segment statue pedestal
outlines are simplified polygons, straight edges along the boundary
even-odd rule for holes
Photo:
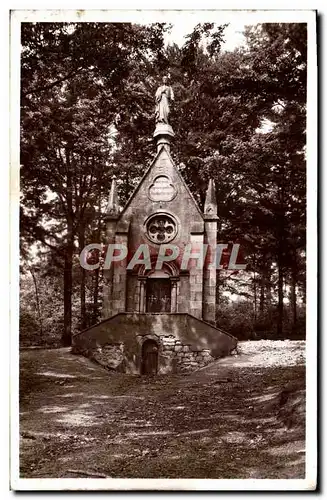
[[[156,128],[153,135],[154,138],[158,137],[160,135],[167,135],[171,137],[174,137],[175,135],[172,128],[169,124],[165,123],[157,123],[156,126]]]
[[[170,141],[175,135],[172,128],[169,124],[165,123],[157,123],[156,126],[153,136],[157,141],[157,150],[158,152],[160,148],[163,144],[164,145],[168,148],[169,151],[170,147]]]

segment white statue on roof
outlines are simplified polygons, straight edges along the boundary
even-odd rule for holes
[[[171,86],[167,85],[168,78],[165,75],[163,78],[163,84],[157,90],[155,96],[156,105],[155,112],[155,119],[156,123],[164,123],[168,124],[168,118],[170,111],[170,104],[174,99],[174,94]]]

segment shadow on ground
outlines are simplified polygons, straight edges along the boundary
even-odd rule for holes
[[[149,378],[108,372],[83,357],[70,354],[68,349],[22,351],[20,369],[20,474],[26,478],[102,477],[229,478],[303,478],[305,471],[304,439],[305,435],[304,397],[305,379],[305,366],[279,367],[251,367],[242,365],[242,357],[238,356],[233,364],[232,358],[219,361],[190,375]]]

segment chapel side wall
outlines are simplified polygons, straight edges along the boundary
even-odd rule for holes
[[[204,267],[203,300],[203,318],[204,320],[214,324],[216,323],[216,273],[217,275],[216,266],[217,230],[217,218],[215,219],[209,219],[205,221],[205,243],[209,244],[208,252],[208,256],[211,262],[209,266],[208,265]]]
[[[190,287],[189,274],[185,275],[181,274],[180,279],[177,284],[177,312],[181,313],[185,313],[189,312],[189,305]]]
[[[101,314],[102,320],[103,320],[112,316],[112,293],[113,281],[112,277],[109,272],[110,271],[104,271],[103,277],[102,296],[102,307]]]
[[[189,269],[190,273],[189,278],[189,291],[190,289],[189,298],[189,313],[199,319],[202,319],[203,307],[203,268],[202,264],[198,269],[198,260],[190,260],[189,265]],[[192,244],[192,248],[200,247],[200,245],[203,245],[203,234],[191,234],[190,239],[190,243]]]
[[[126,294],[127,296],[126,311],[129,312],[139,312],[139,306],[140,296],[139,298],[140,289],[139,282],[136,275],[131,274],[127,274],[127,290]]]
[[[126,312],[126,305],[127,299],[126,295],[127,289],[127,268],[126,270],[127,262],[126,258],[119,262],[115,262],[113,266],[112,297],[112,315],[122,312]],[[120,244],[127,247],[128,243],[128,233],[116,233],[115,243]]]
[[[113,285],[114,273],[113,266],[111,266],[110,269],[104,269],[103,274],[102,299],[102,306],[101,315],[102,319],[110,318],[113,314]],[[115,235],[117,224],[117,217],[108,217],[106,228],[105,243],[107,245],[115,242]]]

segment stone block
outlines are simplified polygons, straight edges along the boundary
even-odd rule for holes
[[[185,363],[184,362],[184,366],[187,366],[189,368],[196,368],[198,365],[198,363],[193,361]]]
[[[215,295],[206,295],[205,298],[205,303],[208,304],[215,304],[216,302],[216,300]]]
[[[121,291],[119,290],[114,290],[113,295],[112,293],[112,298],[113,300],[117,300],[117,301],[121,300]]]
[[[174,348],[175,352],[179,352],[183,350],[183,346],[182,345],[178,345],[176,344]]]
[[[117,266],[115,269],[115,275],[120,277],[120,282],[122,282],[126,280],[126,276],[127,272],[126,273],[126,268],[122,266]]]
[[[215,317],[216,305],[212,303],[211,304],[205,303],[204,304],[204,311],[206,312],[206,316],[208,316],[210,320],[210,321],[215,321]]]
[[[169,350],[166,350],[162,352],[162,356],[167,359],[171,359],[175,357],[175,353],[173,351]]]
[[[115,310],[119,312],[124,312],[125,308],[125,304],[123,299],[122,301],[121,297],[119,300],[113,300],[112,302],[112,306],[113,310]]]
[[[203,243],[203,234],[191,234],[191,242],[192,244],[197,242],[201,244]]]
[[[120,350],[120,345],[107,344],[100,348],[94,349],[90,357],[97,361],[101,365],[111,369],[118,370],[123,370],[124,356],[121,349]]]
[[[201,319],[202,314],[202,310],[201,309],[197,309],[191,308],[189,312],[191,315],[197,318]]]
[[[192,284],[190,288],[191,288],[191,291],[196,292],[201,292],[202,294],[202,288],[203,290],[202,283],[198,283],[196,282]],[[201,299],[202,301],[202,298]]]
[[[190,300],[189,305],[190,305],[190,309],[194,309],[201,310],[202,308],[202,301],[195,301]]]
[[[173,338],[166,337],[162,338],[161,336],[161,342],[167,344],[173,344],[175,343],[175,339]]]
[[[173,346],[175,345],[175,341],[165,340],[162,341],[163,345],[172,346]]]

